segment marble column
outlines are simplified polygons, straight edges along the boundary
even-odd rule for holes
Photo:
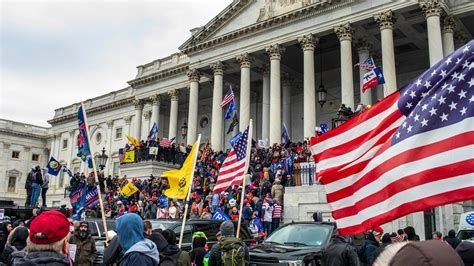
[[[168,139],[170,140],[177,137],[178,123],[178,109],[179,91],[177,90],[172,90],[168,92],[168,93],[170,97],[170,113],[169,128],[169,132]]]
[[[187,125],[188,127],[187,134],[187,145],[193,145],[197,139],[198,109],[199,84],[200,76],[200,72],[196,69],[190,69],[187,73],[190,83],[189,88],[190,86],[189,101],[188,121]]]
[[[340,42],[341,72],[341,104],[345,104],[346,107],[350,107],[354,111],[354,99],[353,76],[353,72],[352,51],[352,38],[353,30],[350,24],[346,23],[339,26],[335,28],[335,32],[338,37]]]
[[[141,136],[142,119],[143,107],[143,101],[141,100],[135,99],[137,100],[134,100],[135,109],[135,113],[134,132],[134,137],[138,140],[140,140]]]
[[[240,93],[240,110],[239,128],[242,133],[245,130],[249,124],[250,118],[250,69],[252,58],[247,52],[243,54],[239,55],[235,59],[240,63],[241,70]]]
[[[270,146],[276,143],[281,143],[281,86],[280,67],[281,55],[284,51],[286,49],[278,44],[274,44],[266,48],[266,52],[267,52],[270,58],[270,115],[269,138],[269,144]]]
[[[147,140],[148,135],[150,130],[150,119],[151,115],[149,111],[145,111],[143,115],[144,121],[143,126],[142,135],[141,139],[143,140]]]
[[[106,173],[110,174],[111,176],[113,169],[113,160],[111,155],[112,153],[112,143],[114,139],[113,132],[114,134],[113,130],[114,120],[108,120],[106,123],[108,131],[108,137],[107,139],[108,143],[108,147],[106,148],[106,152],[109,157],[107,158],[109,158],[106,163],[106,166],[104,170],[104,175],[108,175]]]
[[[292,79],[287,72],[283,74],[282,85],[282,121],[286,126],[288,133],[288,134],[291,138],[291,85],[293,80]]]
[[[319,44],[319,38],[314,38],[312,34],[308,34],[298,39],[299,42],[303,50],[304,63],[303,102],[303,117],[304,131],[303,131],[305,139],[314,136],[315,129],[316,125],[316,107],[315,84],[314,52],[315,46]],[[291,126],[287,124],[287,127],[291,127]]]
[[[75,137],[75,129],[69,131],[69,135],[71,140],[70,152],[69,161],[69,167],[72,171],[72,161],[77,157],[76,150],[77,140]]]
[[[260,69],[262,74],[262,83],[263,81],[262,88],[262,132],[261,139],[265,141],[268,145],[269,140],[269,136],[270,116],[270,76],[269,69],[267,65],[265,65]]]
[[[454,30],[456,26],[456,24],[453,16],[447,16],[443,18],[442,22],[442,32],[443,52],[443,56],[445,57],[455,51],[454,40]]]
[[[371,105],[372,103],[372,89],[369,89],[364,92],[362,91],[363,85],[364,79],[363,81],[364,76],[368,71],[362,67],[359,67],[360,93],[360,102],[364,105]],[[364,39],[359,39],[357,43],[358,58],[360,63],[364,62],[370,55],[370,53],[371,45]],[[375,89],[377,88],[372,88]]]
[[[132,117],[133,116],[126,116],[123,118],[125,123],[126,128],[122,133],[122,138],[126,138],[125,134],[126,135],[131,135],[130,128]]]
[[[430,66],[434,65],[443,58],[443,51],[441,34],[440,17],[442,10],[441,6],[438,0],[426,0],[420,2],[420,6],[426,15],[427,23],[428,38],[429,50]]]
[[[150,97],[150,100],[152,104],[152,112],[150,122],[150,130],[154,123],[156,123],[158,130],[163,130],[159,128],[160,111],[161,99],[160,95],[157,94]]]
[[[224,65],[219,61],[210,65],[210,66],[214,73],[214,80],[212,108],[211,129],[211,146],[214,151],[222,151],[223,149],[222,145],[223,127],[223,116],[222,112],[223,108],[221,108],[220,104],[223,99],[223,77]]]
[[[388,10],[378,14],[374,16],[375,21],[377,22],[380,28],[381,32],[382,56],[382,65],[383,73],[385,81],[384,88],[384,95],[385,97],[394,92],[398,89],[397,85],[396,74],[396,69],[394,52],[393,31],[393,26],[396,20],[396,16],[392,10]]]

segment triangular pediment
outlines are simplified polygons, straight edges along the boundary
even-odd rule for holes
[[[271,20],[276,20],[283,21],[278,18],[289,17],[293,13],[303,14],[305,9],[322,9],[338,2],[351,1],[349,0],[235,0],[229,5],[214,18],[204,26],[195,28],[191,30],[192,36],[184,43],[178,49],[185,51],[198,45],[222,38],[231,38],[238,32],[247,29],[259,28],[264,24],[276,24]]]

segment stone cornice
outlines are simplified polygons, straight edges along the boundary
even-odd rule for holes
[[[214,46],[232,41],[243,36],[247,36],[286,24],[312,16],[316,14],[333,10],[354,2],[356,0],[334,0],[330,2],[321,2],[317,3],[271,18],[228,33],[206,41],[206,38],[212,34],[210,32],[206,34],[206,29],[188,43],[180,47],[180,48],[184,53],[189,54],[203,50]]]
[[[117,109],[127,105],[132,105],[134,100],[135,100],[135,97],[130,97],[117,101],[111,102],[103,105],[92,108],[86,110],[88,115],[89,116],[93,114],[101,113],[104,112],[108,112],[114,109]],[[47,122],[53,126],[73,119],[77,119],[77,115],[75,111],[73,113],[48,120]]]
[[[0,128],[0,133],[2,133],[13,136],[20,137],[25,137],[29,138],[38,139],[46,141],[48,139],[48,135],[40,135],[22,131],[18,131],[10,129]]]
[[[135,79],[131,80],[127,82],[130,86],[135,87],[148,84],[155,81],[172,77],[185,73],[189,70],[189,65],[185,64],[161,71],[154,73]]]

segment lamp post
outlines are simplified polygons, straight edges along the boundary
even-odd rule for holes
[[[187,134],[188,127],[187,126],[186,121],[181,128],[182,139],[184,140],[186,138]]]
[[[105,147],[103,147],[102,152],[102,154],[95,156],[96,164],[102,172],[103,171],[106,165],[108,157],[105,153]]]
[[[322,50],[320,50],[320,75],[321,81],[319,87],[317,91],[318,98],[318,102],[322,108],[327,98],[327,91],[324,86],[323,84],[322,69]]]

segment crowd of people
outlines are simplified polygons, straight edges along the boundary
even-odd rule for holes
[[[121,161],[121,164],[129,163],[133,163],[152,160],[157,161],[175,164],[180,164],[184,161],[186,154],[186,148],[182,146],[177,145],[166,140],[161,143],[159,138],[155,140],[151,139],[146,141],[142,140],[136,143],[127,143],[123,149],[121,150],[121,154],[124,154],[128,151],[134,151],[134,160],[131,162],[127,162]],[[156,155],[150,154],[150,150],[153,148],[159,149]]]

